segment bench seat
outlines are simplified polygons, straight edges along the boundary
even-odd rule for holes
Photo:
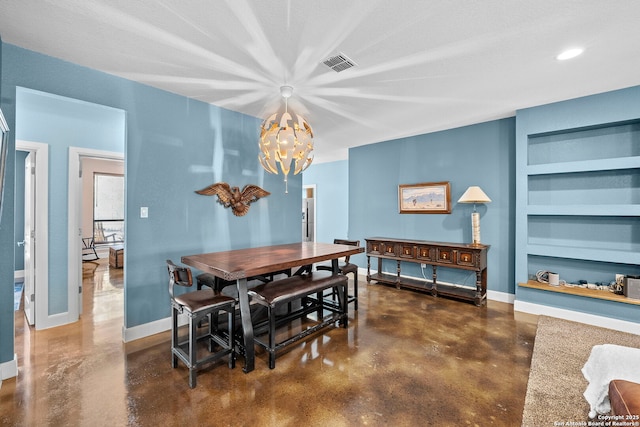
[[[264,342],[256,336],[254,342],[269,351],[269,367],[274,370],[275,364],[276,352],[281,349],[300,340],[313,333],[338,321],[347,329],[348,324],[347,309],[347,288],[348,280],[346,276],[326,271],[317,271],[307,274],[297,275],[259,285],[247,291],[254,302],[267,308],[268,336],[268,343]],[[317,319],[318,323],[303,330],[297,334],[281,342],[276,342],[276,324],[301,318],[314,311],[317,313]],[[341,303],[338,307],[324,304],[322,296],[323,291],[330,288],[337,288],[341,296]],[[304,300],[303,308],[276,319],[276,310],[281,305],[290,303],[296,300]],[[328,311],[329,315],[324,315],[324,311]],[[313,294],[316,298],[310,298]]]

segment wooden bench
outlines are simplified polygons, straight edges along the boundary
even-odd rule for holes
[[[267,350],[269,354],[269,369],[275,369],[275,360],[277,351],[296,342],[321,329],[331,325],[339,321],[344,328],[348,328],[347,303],[347,289],[348,280],[346,276],[325,271],[317,271],[307,274],[297,275],[259,285],[248,291],[252,301],[267,308],[268,342],[262,341],[258,336],[259,325],[255,327],[254,342]],[[276,342],[276,325],[282,324],[305,317],[312,312],[317,312],[317,323],[304,329],[300,332],[280,342]],[[323,291],[330,288],[338,288],[341,296],[339,306],[323,304]],[[289,310],[286,315],[276,317],[276,308],[296,300],[303,300],[301,308],[294,310]],[[325,311],[329,312],[326,316]]]

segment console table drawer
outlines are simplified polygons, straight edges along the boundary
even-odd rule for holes
[[[458,265],[465,266],[473,267],[477,266],[477,253],[470,251],[459,251],[457,255],[456,262]]]
[[[416,258],[416,248],[414,245],[410,244],[400,244],[398,245],[399,249],[399,257],[401,258],[405,258],[412,259]]]
[[[397,248],[395,244],[393,243],[388,243],[384,242],[381,244],[383,256],[384,255],[391,256],[395,257],[398,256]]]
[[[382,255],[384,252],[382,243],[377,241],[367,241],[367,253],[369,253],[373,255]]]
[[[422,246],[418,245],[417,248],[416,258],[420,260],[427,261],[433,261],[434,257],[433,254],[432,247],[428,246]]]
[[[443,248],[439,247],[435,249],[436,255],[436,259],[438,263],[443,264],[447,264],[454,263],[455,261],[455,252],[453,249],[447,248]]]

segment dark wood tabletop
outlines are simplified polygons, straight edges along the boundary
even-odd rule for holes
[[[291,268],[305,266],[324,261],[331,260],[335,275],[339,273],[337,260],[346,256],[364,252],[364,247],[314,242],[301,242],[287,244],[190,255],[181,257],[182,263],[226,280],[235,280],[238,292],[238,298],[242,327],[242,338],[245,356],[244,372],[248,373],[254,369],[255,361],[254,338],[247,289],[247,278],[266,274]]]
[[[276,271],[338,258],[364,252],[364,248],[354,246],[312,242],[303,242],[287,244],[235,250],[192,255],[182,257],[183,263],[226,280],[231,280],[267,274]]]

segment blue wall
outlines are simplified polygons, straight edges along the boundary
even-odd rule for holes
[[[123,110],[126,115],[125,173],[126,177],[125,326],[129,328],[170,316],[165,261],[169,257],[179,262],[179,256],[201,252],[300,241],[301,175],[290,177],[288,194],[284,193],[282,176],[267,175],[257,163],[257,139],[260,119],[244,115],[172,94],[10,45],[4,43],[2,53],[2,109],[12,130],[16,123],[16,87],[22,87]],[[13,332],[12,289],[4,283],[13,279],[14,259],[14,212],[8,209],[3,212],[0,240],[4,252],[11,255],[0,259],[1,288],[0,303],[0,363],[13,359]],[[250,183],[259,185],[271,192],[270,196],[255,203],[246,217],[236,217],[212,198],[198,195],[193,192],[219,180],[241,187]],[[51,147],[50,180],[67,180],[67,148]],[[4,198],[13,207],[14,159],[12,154],[8,170],[10,175],[8,197]],[[149,219],[138,218],[141,206],[149,206]],[[59,263],[66,266],[66,253],[62,253]],[[11,133],[10,149],[14,147],[15,133]],[[62,189],[65,185],[50,183],[55,188]],[[66,217],[65,211],[53,214]],[[88,142],[82,147],[95,148]],[[66,240],[66,222],[63,231]]]
[[[514,294],[514,200],[515,118],[508,118],[454,129],[353,148],[349,153],[349,237],[363,240],[367,237],[389,237],[465,243],[471,242],[471,216],[473,205],[456,203],[463,192],[471,185],[479,185],[492,200],[491,204],[477,205],[481,218],[481,242],[491,246],[488,255],[488,289]],[[398,184],[450,181],[452,210],[451,214],[400,214],[398,207]],[[443,269],[437,275],[443,280],[473,285],[475,278],[465,272]],[[402,274],[421,277],[420,265],[406,263]],[[361,267],[367,267],[365,254],[351,258]],[[395,272],[395,262],[384,265],[384,271]]]
[[[14,139],[12,135],[14,112],[0,103],[0,107],[9,126],[9,142],[5,173],[4,192],[2,202],[2,209],[0,213],[0,248],[2,248],[0,259],[0,364],[14,359],[14,333],[13,282],[14,270],[13,263],[14,227],[13,223],[14,185]],[[4,80],[4,46],[0,37],[0,82]],[[0,84],[0,100],[3,100],[7,92]]]
[[[349,209],[348,160],[337,161],[319,164],[312,164],[303,174],[303,185],[316,185],[316,242],[333,242],[334,238],[348,238],[348,224],[347,217]]]
[[[17,242],[24,240],[24,203],[25,177],[23,173],[15,173],[15,202],[14,235],[15,233],[14,241]],[[19,248],[15,248],[15,263],[14,270],[19,271],[24,269],[24,251]],[[16,151],[15,170],[17,171],[24,170],[24,163],[28,152],[20,151]]]

